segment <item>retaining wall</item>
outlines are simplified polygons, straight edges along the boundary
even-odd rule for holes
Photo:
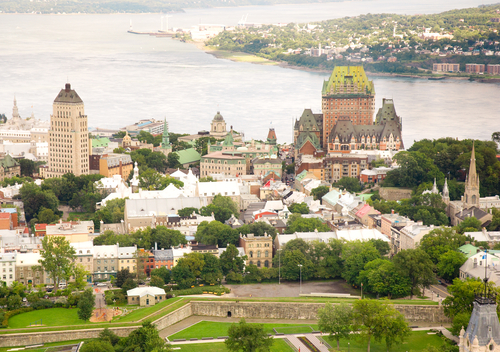
[[[322,303],[266,302],[213,302],[191,301],[192,314],[202,316],[231,317],[240,318],[273,319],[306,319],[313,320],[317,319],[317,310],[325,305]],[[403,314],[410,323],[449,323],[450,319],[445,316],[443,310],[442,306],[399,305],[398,305],[394,307]]]

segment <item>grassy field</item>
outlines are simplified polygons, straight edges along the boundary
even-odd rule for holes
[[[234,52],[223,50],[218,50],[212,47],[208,47],[210,53],[218,58],[223,59],[227,59],[238,62],[245,62],[258,64],[269,65],[276,65],[279,63],[258,56],[242,52]]]
[[[413,331],[405,343],[391,347],[391,352],[415,352],[424,350],[429,345],[437,347],[441,346],[443,344],[443,340],[435,334],[431,334],[427,331]],[[350,341],[344,340],[340,340],[341,351],[347,351],[348,349],[352,352],[365,352],[367,349],[367,342],[355,339],[351,339]],[[387,350],[384,342],[376,342],[372,337],[370,352],[386,352]],[[334,349],[336,352],[336,341],[326,336],[325,339]]]
[[[37,320],[40,325],[40,319],[42,319],[43,326],[63,326],[65,327],[69,325],[84,325],[91,326],[92,323],[80,320],[77,315],[77,309],[55,308],[50,308],[52,309],[36,310],[16,315],[9,319],[9,328],[22,328],[29,327],[30,323],[34,323]]]
[[[228,328],[234,323],[226,323],[216,322],[202,321],[177,333],[168,337],[171,342],[175,339],[185,339],[209,337],[218,338],[216,337],[227,336]],[[293,324],[282,324],[264,323],[264,332],[274,334],[273,328],[275,328],[282,333],[303,333],[312,332],[311,328],[315,330],[318,329],[317,325],[309,325],[303,324],[299,325]]]
[[[224,342],[216,342],[214,343],[202,343],[198,344],[176,345],[173,347],[177,348],[181,348],[175,351],[186,352],[223,352],[228,351],[225,346]],[[275,339],[275,340],[271,348],[271,352],[292,352],[292,350],[286,343],[286,342],[281,339]]]

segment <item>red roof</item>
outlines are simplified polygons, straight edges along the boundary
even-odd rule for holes
[[[363,218],[366,215],[373,209],[370,205],[366,204],[357,212],[356,212],[355,216],[359,218]],[[379,214],[381,213],[377,211],[378,215]]]
[[[35,231],[46,231],[47,224],[35,224]]]

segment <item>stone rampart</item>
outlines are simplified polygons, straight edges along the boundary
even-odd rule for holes
[[[325,305],[321,303],[268,302],[227,302],[222,301],[218,302],[211,302],[191,301],[192,314],[202,316],[230,317],[241,318],[272,319],[296,319],[313,320],[317,319],[317,310]],[[451,321],[444,315],[442,306],[399,305],[395,305],[395,308],[403,314],[410,323],[448,323]]]
[[[77,340],[82,339],[97,338],[99,334],[103,329],[83,329],[81,330],[51,331],[49,332],[22,333],[18,334],[4,334],[0,335],[0,347],[22,346],[38,344],[42,344],[64,341]],[[114,333],[121,337],[127,336],[134,330],[138,328],[138,326],[134,326],[132,327],[128,327],[110,328]]]
[[[192,315],[193,316],[191,303],[188,303],[180,308],[154,321],[154,323],[157,327],[159,331],[182,320]]]
[[[397,201],[403,199],[407,199],[411,198],[412,189],[400,188],[389,188],[381,187],[379,190],[380,197],[386,200],[391,201]]]

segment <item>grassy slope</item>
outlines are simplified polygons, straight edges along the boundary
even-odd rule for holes
[[[414,331],[404,344],[399,345],[395,345],[391,348],[391,352],[415,352],[424,350],[429,345],[437,347],[441,346],[443,344],[443,340],[438,336],[434,334],[430,335],[427,331]],[[354,339],[350,341],[342,340],[340,342],[341,351],[347,351],[349,341],[349,350],[352,352],[365,352],[367,349],[367,343],[364,341]],[[376,342],[372,337],[370,352],[386,352],[387,350],[384,342]],[[334,349],[336,352],[336,341],[327,337],[325,339]]]
[[[234,323],[226,323],[216,322],[202,321],[173,335],[169,336],[169,340],[171,341],[175,339],[188,339],[195,338],[212,337],[216,338],[222,336],[227,336],[228,329]],[[282,324],[264,323],[264,332],[274,334],[273,328],[285,327],[287,329],[278,329],[278,332],[287,333],[304,333],[313,331],[308,326],[308,324],[302,324],[298,325],[294,324]],[[317,325],[310,325],[314,330],[318,329]]]
[[[43,326],[57,326],[80,325],[92,325],[92,323],[80,320],[77,315],[77,309],[55,308],[50,308],[52,309],[37,310],[16,315],[9,319],[9,328],[22,328],[29,327],[30,323],[34,323],[37,319],[39,324],[41,318],[42,320]]]
[[[175,351],[186,352],[223,352],[228,351],[225,346],[224,342],[219,342],[215,343],[194,344],[182,345],[176,345],[175,347],[180,349]],[[284,341],[280,339],[276,339],[273,344],[271,348],[271,352],[292,352],[292,349]]]
[[[124,316],[119,316],[114,319],[113,322],[132,322],[137,321],[151,315],[148,319],[154,319],[158,318],[160,314],[163,315],[167,314],[179,308],[189,302],[181,297],[176,297],[162,302],[153,306],[144,308],[139,308],[131,312]],[[127,307],[125,305],[122,309]],[[153,313],[157,313],[153,315]]]

